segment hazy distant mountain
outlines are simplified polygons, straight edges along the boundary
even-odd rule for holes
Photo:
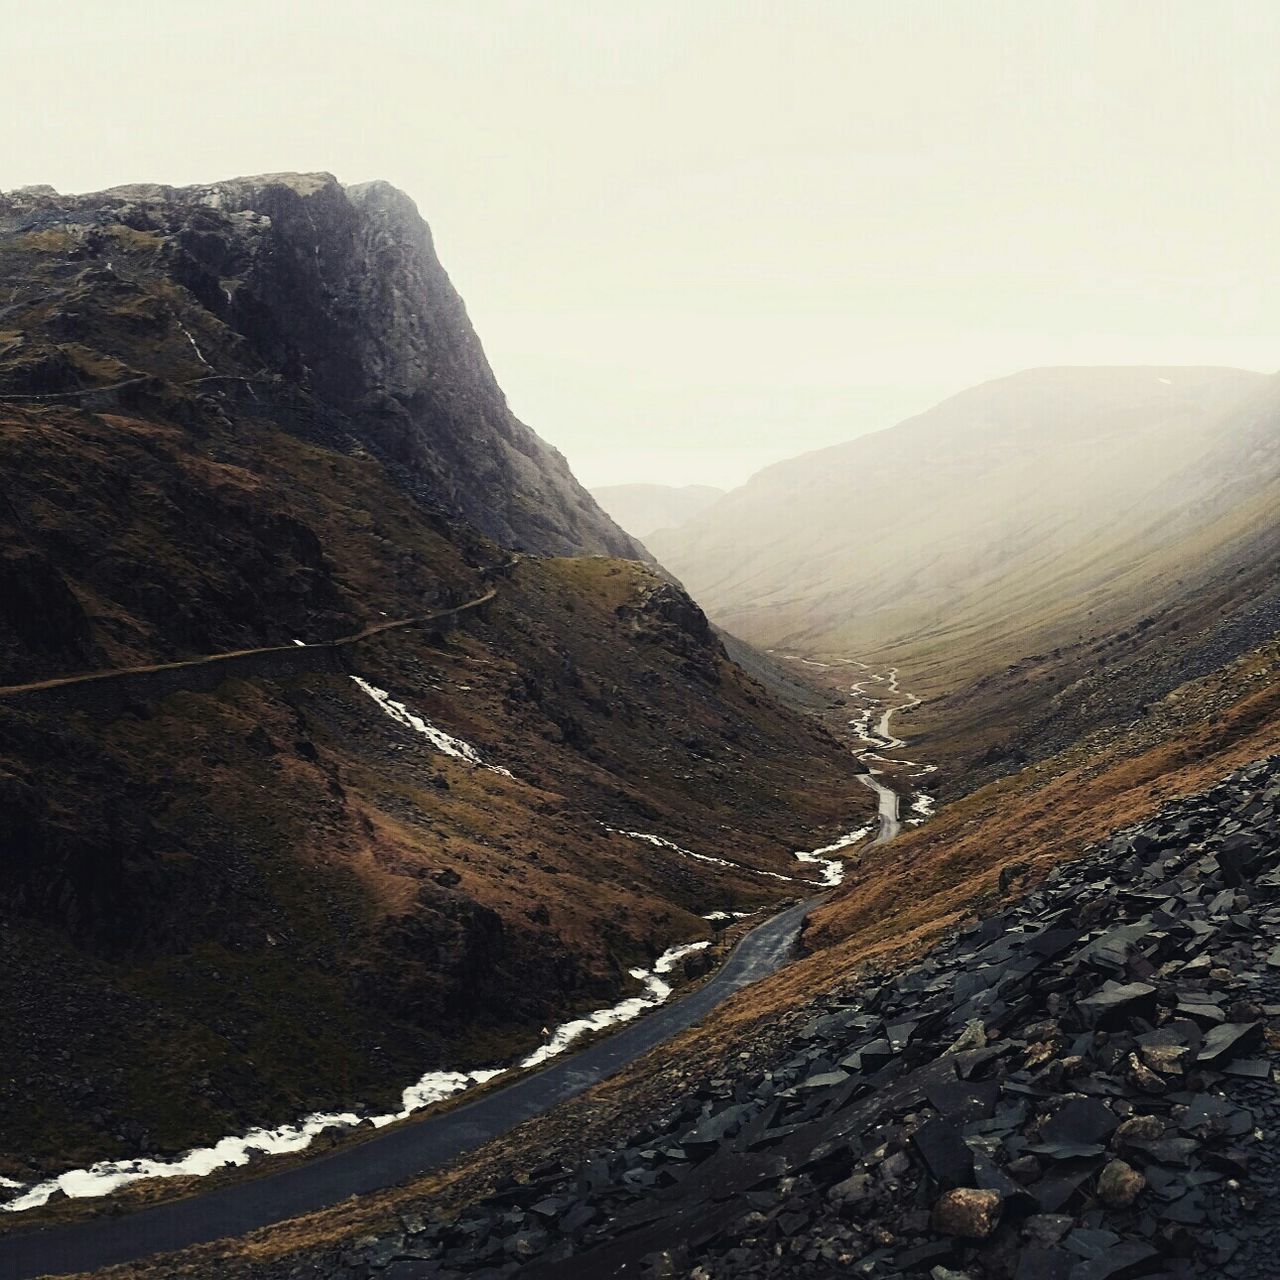
[[[1272,476],[1241,445],[1266,409],[1230,412],[1254,392],[1266,400],[1271,386],[1261,374],[1222,368],[1079,368],[1036,369],[974,387],[895,427],[769,467],[683,527],[651,535],[646,544],[688,587],[719,624],[755,643],[885,657],[910,663],[914,676],[949,688],[1041,649],[1084,641],[1131,613],[1136,617],[1168,601],[1242,531],[1213,525],[1248,506]],[[1185,549],[1160,558],[1175,543]]]
[[[621,484],[594,488],[590,492],[597,502],[626,532],[641,539],[658,530],[673,528],[698,515],[724,496],[725,491],[714,486],[694,485],[679,487],[655,484]]]

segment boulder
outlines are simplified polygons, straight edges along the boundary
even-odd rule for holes
[[[994,1232],[998,1224],[1001,1206],[1001,1197],[996,1191],[961,1187],[946,1191],[933,1206],[931,1223],[934,1231],[941,1234],[976,1240],[984,1240]]]
[[[1116,1159],[1109,1162],[1099,1175],[1097,1190],[1099,1200],[1110,1208],[1118,1209],[1130,1206],[1146,1185],[1146,1177],[1123,1160]]]

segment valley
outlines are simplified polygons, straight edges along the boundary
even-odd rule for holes
[[[999,1266],[1002,1255],[1081,1259],[1095,1232],[1119,1265],[1152,1268],[1167,1248],[1160,1221],[1229,1276],[1256,1275],[1256,1198],[1270,1175],[1215,1121],[1178,1123],[1188,1093],[1221,1116],[1271,1115],[1276,1093],[1248,1054],[1275,1055],[1272,1036],[1241,1022],[1240,1075],[1190,1065],[1186,1054],[1224,1053],[1204,1039],[1219,1017],[1269,1020],[1266,966],[1247,964],[1229,981],[1225,947],[1267,946],[1268,924],[1241,935],[1222,914],[1230,847],[1243,849],[1247,878],[1272,875],[1280,659],[1273,645],[1181,690],[1127,741],[1029,769],[878,849],[866,842],[838,896],[812,913],[802,957],[708,1013],[703,1021],[587,1092],[427,1178],[231,1243],[209,1245],[128,1275],[192,1274],[282,1279],[342,1265],[368,1280],[432,1260],[449,1276],[480,1274],[498,1258],[536,1275],[625,1274],[664,1256],[716,1265],[733,1274],[823,1275],[830,1266],[861,1262],[909,1275],[920,1265]],[[1135,1067],[1105,1046],[1128,1033],[1111,1021],[1082,1066],[1070,1059],[1072,1004],[1054,1000],[1065,979],[1035,976],[1070,959],[1080,990],[1108,992],[1161,965],[1144,991],[1205,1011],[1196,1032],[1171,1013],[1145,1043],[1183,1045],[1168,1061],[1138,1046]],[[985,1156],[960,1181],[983,1192],[989,1226],[930,1229],[945,1125],[1010,1141],[1011,1125],[1030,1123],[1025,1146],[1064,1141],[1063,1156],[1036,1154],[1039,1180],[1001,1178]],[[1082,1095],[1132,1098],[1134,1122],[1116,1140],[1079,1146],[1037,1125]],[[954,1037],[975,1064],[968,1088],[1003,1128],[954,1109],[944,1049]],[[1093,1179],[1118,1162],[1109,1178],[1145,1179],[1144,1212],[1099,1197]],[[943,1032],[921,1015],[943,990],[952,1006],[967,999],[998,1034],[974,1040],[972,1016],[955,1011]],[[848,688],[847,665],[823,657],[805,664],[825,688]],[[1270,889],[1245,884],[1227,910],[1269,911]],[[1224,1159],[1251,1171],[1237,1193],[1215,1171]],[[1047,939],[1034,966],[1000,957],[1040,938]],[[515,1151],[540,1152],[526,1179],[509,1177]],[[1010,998],[1026,971],[1038,1004]],[[1208,938],[1215,959],[1195,963],[1192,939]],[[880,738],[911,738],[892,716]]]
[[[1088,1280],[1258,1274],[1269,1249],[1280,1050],[1277,829],[1280,822],[1280,399],[1274,377],[1218,366],[1033,369],[971,388],[894,427],[769,467],[740,488],[629,484],[602,488],[620,528],[548,444],[513,414],[415,206],[395,187],[274,173],[182,188],[142,183],[74,197],[41,187],[0,195],[0,468],[0,1275],[212,1280],[554,1278]]]
[[[845,652],[908,672],[923,699],[917,738],[934,757],[961,768],[966,789],[1051,753],[1115,719],[1132,719],[1182,681],[1206,674],[1271,637],[1280,621],[1277,576],[1280,502],[1275,425],[1280,386],[1275,377],[1233,369],[1064,367],[1028,370],[976,386],[886,429],[769,467],[681,526],[651,535],[648,548],[701,600],[713,622],[757,645],[796,649],[816,658]],[[896,480],[904,468],[912,472],[916,519],[902,526]]]
[[[903,825],[918,826],[932,814],[935,798],[912,784],[938,770],[936,765],[894,756],[909,745],[891,730],[892,720],[921,706],[921,698],[900,688],[900,673],[896,667],[877,671],[864,661],[845,657],[820,660],[783,653],[780,659],[800,662],[817,688],[828,689],[838,697],[827,702],[822,714],[836,732],[849,739],[854,753],[866,769],[859,780],[877,796],[878,833],[866,847],[878,847],[898,837]],[[859,668],[860,678],[847,685],[843,682],[851,667]],[[842,708],[847,704],[856,713],[845,721]],[[904,803],[914,816],[903,818]]]
[[[647,970],[633,969],[630,976],[644,987],[641,994],[548,1030],[541,1046],[515,1063],[468,1071],[432,1070],[404,1090],[399,1112],[362,1116],[352,1111],[311,1114],[296,1123],[256,1129],[167,1161],[144,1159],[99,1162],[29,1187],[7,1178],[0,1210],[20,1224],[67,1220],[63,1207],[80,1200],[88,1207],[135,1184],[156,1188],[173,1179],[182,1191],[178,1200],[48,1230],[0,1237],[0,1272],[14,1279],[85,1270],[260,1229],[290,1217],[321,1211],[350,1195],[365,1194],[448,1163],[577,1095],[702,1019],[721,1002],[790,962],[804,918],[845,878],[848,856],[892,840],[899,833],[898,792],[868,772],[857,775],[879,798],[879,831],[871,841],[865,824],[823,848],[793,854],[817,875],[757,873],[820,893],[793,903],[745,932],[731,928],[732,918],[761,914],[711,911],[703,918],[724,929],[722,939],[673,945]],[[882,706],[861,692],[861,714],[850,722],[851,745],[872,744],[884,751],[907,745],[888,733],[893,715],[916,705],[891,672],[863,680],[884,692]],[[357,676],[353,680],[392,718],[430,739],[435,750],[512,778],[504,767],[485,763],[469,744],[448,736]],[[57,689],[65,695],[85,683],[135,677],[138,669],[0,690],[1,696]],[[738,864],[690,851],[654,834],[619,831],[620,835],[728,869]],[[720,961],[705,983],[689,982],[700,973],[683,962],[714,945]],[[325,1154],[275,1171],[273,1158],[304,1151],[322,1138]],[[582,1038],[601,1035],[592,1046],[548,1067]],[[481,1099],[444,1110],[439,1104],[475,1089]],[[217,654],[178,669],[189,672],[231,657]],[[228,1172],[253,1165],[248,1181],[228,1182]],[[691,989],[666,1008],[682,975]],[[213,1173],[216,1189],[201,1193],[198,1183]],[[875,714],[877,730],[869,736],[861,718]],[[400,1123],[425,1110],[430,1115],[409,1127]],[[499,593],[494,589],[464,609],[487,603]],[[409,625],[407,621],[381,624],[376,633]],[[37,1212],[51,1203],[60,1207],[52,1216]],[[281,651],[302,656],[297,642]],[[515,1083],[492,1083],[513,1074]]]
[[[695,604],[656,572],[574,481],[565,463],[510,414],[416,210],[385,183],[346,189],[328,175],[270,175],[198,188],[135,187],[79,198],[41,192],[0,197],[0,268],[13,283],[0,340],[0,458],[7,480],[0,520],[0,883],[0,997],[7,1012],[0,1052],[0,1177],[33,1189],[76,1169],[181,1169],[184,1155],[292,1125],[280,1145],[310,1142],[323,1117],[398,1115],[408,1082],[465,1076],[529,1057],[556,1028],[656,991],[646,980],[670,948],[714,938],[710,913],[758,913],[794,888],[796,847],[829,844],[872,807],[836,738],[783,706],[730,662]],[[662,846],[617,833],[662,832]]]

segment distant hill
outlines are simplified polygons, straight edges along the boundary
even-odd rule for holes
[[[620,527],[633,536],[642,539],[656,531],[676,527],[700,514],[722,497],[726,491],[713,486],[691,485],[681,487],[652,484],[620,484],[595,488],[590,491],[596,501]]]
[[[1224,368],[1054,368],[1032,370],[972,388],[893,428],[769,467],[683,527],[649,536],[645,544],[686,585],[717,623],[752,643],[898,662],[935,704],[919,713],[932,731],[965,737],[933,745],[959,759],[979,747],[1006,761],[1054,747],[1073,733],[1132,714],[1182,680],[1213,667],[1270,635],[1280,582],[1274,554],[1280,541],[1280,380]]]

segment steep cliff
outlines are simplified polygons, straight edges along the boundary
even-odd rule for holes
[[[21,358],[0,371],[0,391],[60,392],[142,375],[171,375],[156,345],[169,329],[186,335],[181,354],[189,376],[242,375],[253,392],[302,394],[303,410],[324,420],[313,425],[352,448],[369,447],[394,466],[420,499],[505,544],[549,554],[597,553],[643,557],[644,553],[604,515],[573,477],[564,459],[511,414],[459,298],[435,253],[430,232],[408,196],[383,181],[344,188],[329,174],[284,174],[247,178],[188,188],[135,184],[92,195],[64,197],[43,189],[0,196],[0,229],[13,270],[5,273],[11,291],[0,317],[22,315]],[[36,279],[22,270],[22,259],[57,253],[63,269]],[[38,303],[48,314],[39,316],[23,303]]]

